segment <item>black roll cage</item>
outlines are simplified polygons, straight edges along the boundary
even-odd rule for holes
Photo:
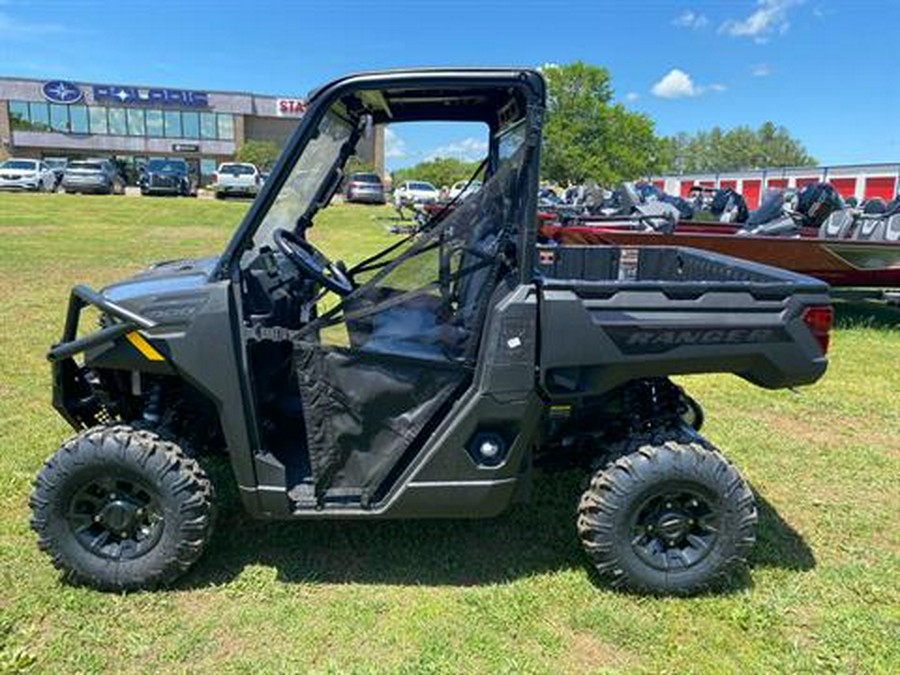
[[[426,69],[383,71],[354,75],[334,81],[312,93],[307,110],[272,170],[270,179],[266,182],[223,253],[212,275],[212,279],[230,279],[236,272],[242,253],[250,248],[255,234],[263,218],[280,192],[294,165],[317,129],[322,117],[335,101],[356,92],[394,87],[417,89],[436,88],[463,89],[515,88],[521,92],[526,103],[527,143],[539,143],[545,97],[545,85],[542,76],[536,70],[524,68],[492,68],[448,69]],[[519,248],[521,258],[520,273],[522,282],[528,282],[532,273],[536,230],[535,218],[526,217],[525,222],[519,223],[522,240]],[[461,120],[481,121],[489,124],[492,139],[496,130],[496,119],[486,119],[475,114],[475,110],[436,114],[422,117],[420,121]],[[534,148],[530,182],[535,186],[534,194],[528,194],[525,213],[536,213],[539,155],[539,148]],[[309,206],[313,213],[330,189],[330,181],[324,181]],[[488,165],[489,172],[497,165],[496,148],[492,142]],[[303,220],[306,214],[299,214],[299,220]],[[416,121],[410,117],[402,121]]]

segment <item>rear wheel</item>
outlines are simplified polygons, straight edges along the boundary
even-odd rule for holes
[[[577,526],[584,549],[599,574],[616,586],[647,592],[669,594],[688,594],[703,591],[746,561],[755,541],[756,509],[752,492],[733,466],[718,452],[699,438],[678,434],[675,440],[635,440],[623,455],[595,473],[579,504]]]
[[[88,430],[67,441],[46,463],[35,481],[30,502],[32,513],[31,527],[38,534],[38,545],[71,580],[106,590],[127,590],[152,587],[175,580],[199,558],[211,534],[214,512],[212,485],[204,472],[179,446],[150,431],[119,425]]]

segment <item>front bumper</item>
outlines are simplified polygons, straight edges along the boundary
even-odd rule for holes
[[[107,413],[102,402],[94,395],[90,380],[91,374],[87,367],[77,364],[73,357],[80,353],[105,347],[131,332],[155,327],[156,323],[109,300],[99,293],[83,285],[76,285],[71,291],[62,338],[48,350],[47,358],[51,363],[53,383],[53,406],[74,428],[80,429],[107,422]],[[104,327],[87,335],[77,337],[80,313],[88,304],[98,308],[110,320]]]
[[[145,186],[140,190],[145,194],[156,194],[175,195],[179,195],[183,192],[180,186]]]
[[[0,179],[0,190],[17,190],[34,191],[38,190],[40,183],[39,179],[33,178],[35,179],[28,178],[30,179],[19,179],[15,180],[7,179]]]

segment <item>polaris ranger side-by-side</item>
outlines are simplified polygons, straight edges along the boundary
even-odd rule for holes
[[[757,516],[752,492],[733,466],[699,433],[700,409],[668,376],[726,371],[768,388],[811,384],[824,373],[832,310],[826,285],[803,276],[705,252],[679,248],[543,247],[536,245],[536,210],[545,86],[539,73],[521,69],[435,69],[353,75],[319,88],[275,168],[224,252],[212,258],[165,262],[99,292],[77,285],[72,292],[62,340],[51,349],[54,406],[78,432],[48,459],[36,481],[30,502],[39,545],[70,578],[104,589],[143,588],[174,580],[197,560],[211,535],[215,500],[210,481],[195,458],[205,453],[226,453],[245,509],[265,519],[491,517],[526,496],[536,466],[581,466],[592,475],[579,502],[573,494],[574,528],[599,575],[616,584],[650,592],[689,593],[705,588],[748,557]],[[429,120],[485,122],[491,132],[482,188],[452,208],[435,214],[418,231],[350,267],[328,259],[306,235],[343,180],[342,168],[372,125]],[[100,311],[97,331],[79,334],[80,313],[88,304]]]

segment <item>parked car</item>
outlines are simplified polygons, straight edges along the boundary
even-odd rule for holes
[[[347,202],[361,202],[383,204],[386,202],[385,188],[379,174],[368,172],[358,172],[350,174],[345,186],[344,195]]]
[[[55,175],[45,162],[39,160],[11,158],[0,164],[0,189],[39,191],[52,191],[55,187]]]
[[[405,181],[394,190],[394,195],[395,201],[406,203],[432,203],[437,201],[439,197],[439,192],[435,186],[430,183],[422,181]]]
[[[68,160],[64,158],[48,158],[44,160],[44,162],[54,174],[55,181],[54,190],[58,190],[60,188],[68,162]]]
[[[215,197],[220,198],[231,195],[255,197],[263,182],[261,175],[256,166],[249,163],[223,163],[218,167],[217,171],[213,176],[211,187],[214,191]]]
[[[101,159],[71,161],[67,164],[62,181],[62,188],[67,194],[76,193],[125,194],[125,181],[110,161]]]
[[[471,182],[467,180],[463,180],[455,182],[451,187],[448,195],[449,199],[453,200],[458,198],[463,199],[480,190],[483,182],[479,180],[472,180]]]
[[[181,159],[151,159],[145,166],[139,181],[140,190],[142,195],[161,194],[188,196],[196,197],[197,193],[198,181],[196,175],[191,172],[187,162]]]

